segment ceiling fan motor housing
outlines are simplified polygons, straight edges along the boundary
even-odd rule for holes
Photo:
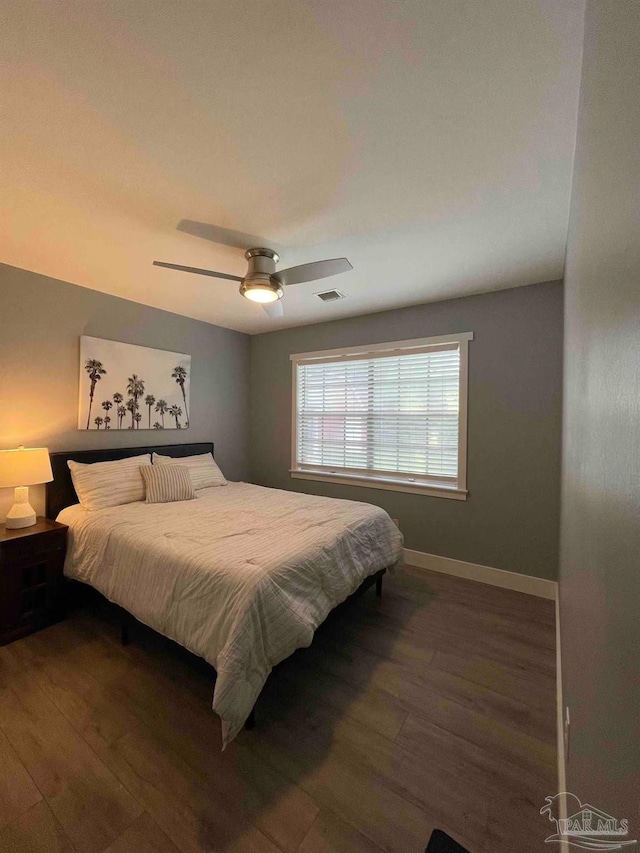
[[[270,299],[280,299],[283,295],[282,285],[272,277],[276,271],[276,264],[279,259],[279,255],[271,249],[265,248],[251,248],[244,253],[248,263],[248,271],[240,286],[240,293],[244,296],[255,301],[272,301],[268,299],[255,299],[259,292],[265,294],[269,291],[273,294]]]
[[[245,257],[248,261],[249,271],[264,272],[271,274],[275,273],[275,267],[280,258],[276,252],[268,248],[260,247],[248,249],[245,253]]]

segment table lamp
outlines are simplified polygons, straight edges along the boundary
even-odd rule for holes
[[[7,529],[17,529],[31,526],[36,523],[36,514],[33,508],[29,503],[29,493],[28,486],[53,481],[53,476],[49,457],[48,448],[25,448],[21,446],[17,449],[0,451],[0,488],[15,487],[14,503],[7,515],[5,523]]]

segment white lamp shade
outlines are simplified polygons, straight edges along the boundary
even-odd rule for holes
[[[22,448],[0,451],[0,488],[26,486],[45,483],[53,480],[51,465],[47,448]]]

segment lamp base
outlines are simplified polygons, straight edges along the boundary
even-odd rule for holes
[[[14,502],[6,517],[5,524],[6,529],[18,529],[36,525],[36,514],[34,509],[29,503],[28,487],[15,487]]]

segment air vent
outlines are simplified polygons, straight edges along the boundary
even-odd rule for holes
[[[339,291],[335,290],[331,290],[314,294],[324,302],[328,302],[337,300],[345,298],[345,294]]]

